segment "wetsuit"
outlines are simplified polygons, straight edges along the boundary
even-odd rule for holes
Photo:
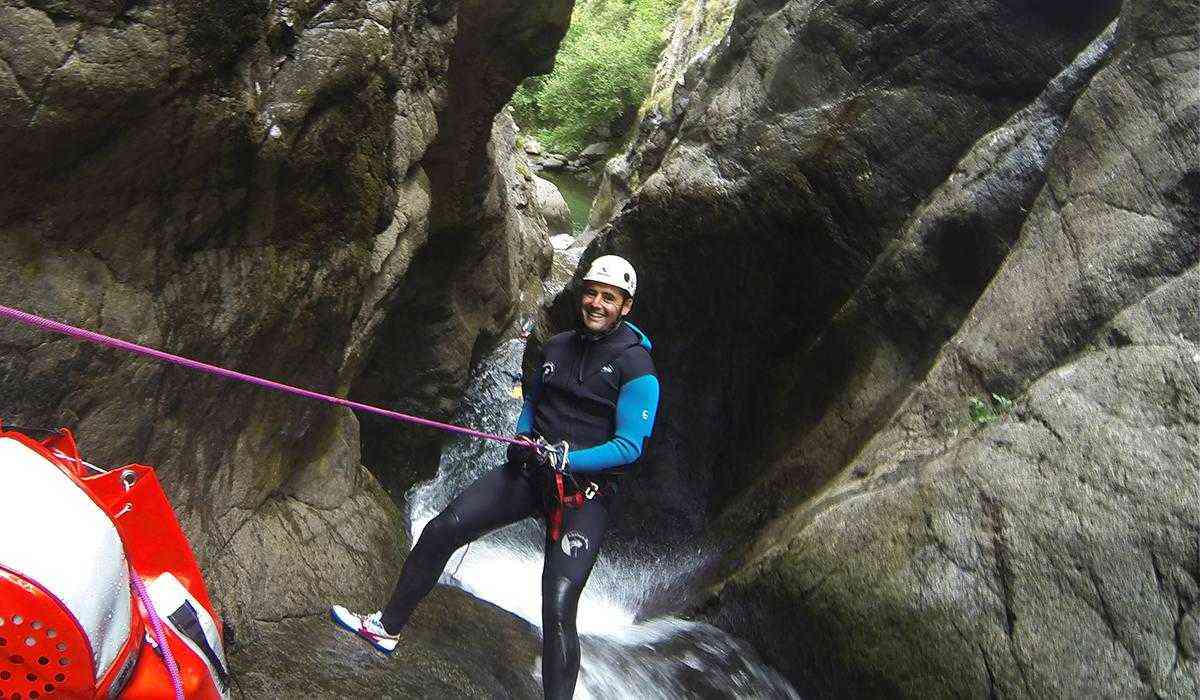
[[[650,354],[650,340],[632,324],[623,321],[607,333],[595,336],[576,330],[556,335],[544,346],[536,374],[523,380],[525,402],[515,432],[570,444],[569,470],[579,483],[602,483],[601,492],[611,494],[611,482],[640,456],[655,421],[659,388]],[[482,476],[455,498],[445,510],[427,524],[409,556],[382,618],[383,627],[394,634],[406,623],[416,605],[435,585],[454,550],[493,530],[531,516],[548,515],[547,490],[552,478],[546,470],[508,463]],[[543,686],[546,698],[571,698],[579,671],[580,653],[575,623],[578,599],[599,553],[609,514],[607,496],[584,500],[580,507],[563,509],[561,537],[554,542],[547,531],[542,582],[543,610]]]

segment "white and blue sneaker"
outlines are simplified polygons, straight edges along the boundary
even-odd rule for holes
[[[331,618],[338,624],[368,641],[377,649],[386,654],[391,654],[397,646],[399,641],[399,635],[389,634],[384,628],[381,622],[381,611],[365,615],[352,612],[340,605],[333,605],[331,609]]]

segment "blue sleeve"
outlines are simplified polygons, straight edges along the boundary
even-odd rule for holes
[[[522,410],[516,424],[515,431],[516,434],[532,435],[533,429],[534,403],[527,396],[523,401]]]
[[[569,469],[574,472],[589,472],[610,469],[631,463],[641,456],[645,440],[650,437],[656,416],[659,394],[659,381],[653,374],[646,374],[623,384],[618,397],[616,415],[616,428],[614,437],[605,443],[569,453]]]
[[[521,412],[516,424],[515,434],[533,435],[533,422],[536,404],[542,389],[542,378],[541,373],[535,370],[530,377],[527,372],[522,378],[522,389],[523,403]],[[539,361],[535,366],[541,366]]]

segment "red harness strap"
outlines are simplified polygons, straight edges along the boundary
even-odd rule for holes
[[[562,472],[555,472],[555,502],[548,516],[548,524],[552,542],[557,542],[561,534],[561,529],[565,507],[580,508],[586,499],[584,493],[577,491],[570,495],[565,495],[564,480]]]

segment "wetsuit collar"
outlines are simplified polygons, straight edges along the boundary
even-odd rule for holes
[[[618,331],[624,325],[624,319],[622,318],[611,328],[600,333],[593,333],[589,332],[585,329],[579,329],[577,332],[579,337],[586,342],[597,342],[610,337]]]

